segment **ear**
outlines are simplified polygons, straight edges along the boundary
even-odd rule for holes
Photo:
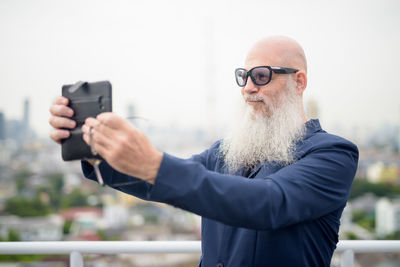
[[[296,78],[297,90],[300,95],[302,95],[307,85],[307,74],[303,71],[298,71],[296,74]]]

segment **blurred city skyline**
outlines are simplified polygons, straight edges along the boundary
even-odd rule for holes
[[[356,143],[360,152],[358,168],[347,206],[342,215],[339,239],[400,239],[400,185],[400,91],[397,84],[397,66],[400,43],[400,2],[395,0],[281,1],[244,0],[198,1],[171,0],[133,1],[125,0],[56,1],[1,0],[0,5],[0,182],[0,241],[137,240],[198,240],[200,236],[200,218],[176,208],[146,202],[83,178],[80,161],[63,162],[60,147],[49,139],[49,106],[61,92],[61,86],[81,80],[89,81],[108,80],[113,84],[113,110],[124,117],[138,116],[145,119],[131,120],[145,133],[157,148],[178,157],[186,158],[205,149],[226,131],[228,123],[235,119],[235,106],[242,98],[234,79],[234,68],[242,66],[248,50],[253,43],[266,36],[279,34],[293,37],[304,47],[308,60],[309,79],[304,102],[310,118],[320,117],[323,129],[347,138]],[[159,266],[173,260],[193,266],[200,255],[170,257],[151,255],[126,255],[85,257],[85,264],[109,264],[110,260],[137,266]],[[355,266],[400,265],[399,252],[393,254],[371,253],[355,253]],[[48,257],[29,259],[46,267]],[[339,266],[340,257],[336,252],[331,266]],[[0,257],[0,262],[10,259]]]
[[[323,127],[328,130],[335,130],[339,127],[365,129],[377,128],[385,124],[399,126],[400,122],[399,90],[396,80],[397,63],[400,57],[397,49],[400,45],[398,30],[400,23],[399,11],[400,3],[396,1],[312,1],[302,2],[289,0],[276,2],[255,1],[151,1],[147,2],[119,1],[7,1],[0,1],[0,76],[2,80],[0,94],[0,109],[7,120],[23,118],[23,100],[30,99],[30,126],[41,136],[46,136],[50,130],[48,123],[50,103],[61,93],[61,85],[82,80],[110,80],[113,85],[113,99],[114,111],[123,116],[127,115],[129,105],[133,105],[138,115],[148,118],[155,124],[173,124],[194,127],[223,127],[231,118],[236,104],[240,99],[240,89],[235,85],[233,71],[237,66],[242,66],[247,51],[252,44],[262,37],[277,34],[293,37],[304,47],[309,63],[309,83],[305,93],[305,104],[312,100],[316,102]]]

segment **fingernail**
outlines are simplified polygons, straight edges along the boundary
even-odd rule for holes
[[[75,127],[75,121],[71,121],[70,124],[71,127]]]

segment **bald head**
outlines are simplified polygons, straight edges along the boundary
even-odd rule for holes
[[[257,42],[251,49],[248,54],[246,58],[246,64],[253,61],[257,59],[259,60],[261,59],[268,63],[268,65],[274,66],[289,67],[298,69],[302,71],[307,72],[307,65],[306,58],[304,52],[302,48],[295,40],[288,37],[282,36],[272,36],[263,39]]]
[[[265,115],[266,117],[273,115],[273,109],[279,107],[290,94],[291,93],[301,98],[301,106],[298,111],[305,123],[306,118],[302,101],[303,94],[307,85],[307,65],[305,55],[301,46],[294,40],[288,37],[282,36],[272,36],[258,41],[250,50],[246,58],[244,68],[250,70],[259,66],[270,66],[292,68],[299,70],[295,73],[291,73],[287,75],[271,74],[270,82],[264,85],[256,85],[252,79],[248,79],[246,84],[241,90],[246,102],[251,105],[256,113]]]

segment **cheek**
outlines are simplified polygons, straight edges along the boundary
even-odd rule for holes
[[[282,93],[280,89],[276,87],[269,87],[267,86],[260,91],[260,94],[264,97],[266,101],[273,101],[271,102],[277,101],[280,97],[281,93]]]
[[[264,102],[266,103],[270,103],[274,101],[276,97],[275,96],[274,92],[273,92],[269,90],[262,90],[264,91],[260,92],[260,95],[264,98]]]

